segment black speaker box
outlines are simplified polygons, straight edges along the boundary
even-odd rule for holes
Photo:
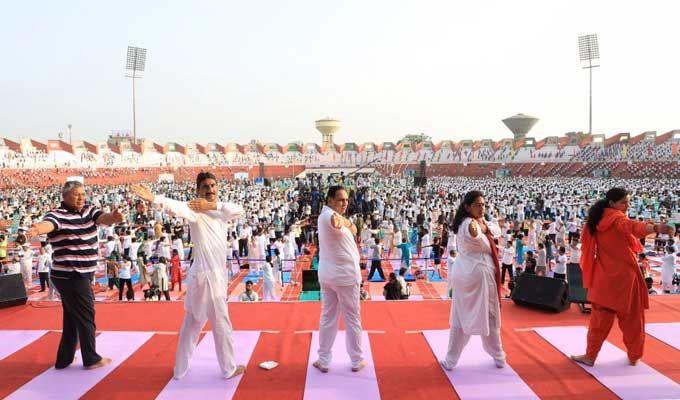
[[[427,185],[427,177],[423,176],[421,177],[414,177],[414,186],[417,187],[423,187]]]
[[[318,270],[302,270],[302,291],[320,291],[320,286],[318,278]]]
[[[583,286],[583,281],[582,272],[579,265],[570,263],[567,266],[567,274],[569,290],[568,289],[569,297],[569,301],[575,303],[580,303],[587,304],[591,303],[587,300],[587,290]]]
[[[21,274],[10,274],[8,275],[0,275],[0,308],[5,308],[13,306],[26,304],[27,299],[27,295]]]
[[[511,297],[515,304],[556,312],[560,312],[569,308],[570,304],[568,297],[568,283],[564,280],[530,274],[521,274],[516,281],[514,290]]]

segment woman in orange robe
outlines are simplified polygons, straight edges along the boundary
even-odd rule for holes
[[[589,210],[585,228],[582,234],[582,252],[580,263],[582,269],[584,287],[588,289],[588,299],[592,304],[592,311],[588,330],[586,354],[572,357],[575,361],[589,366],[593,365],[604,341],[612,328],[615,316],[622,332],[630,364],[634,366],[642,356],[645,336],[644,326],[645,322],[644,310],[649,308],[648,293],[643,275],[637,263],[637,254],[644,251],[639,239],[655,232],[669,232],[671,228],[666,225],[635,221],[628,218],[627,213],[630,203],[630,194],[624,188],[612,188],[606,194],[605,198],[596,202]]]

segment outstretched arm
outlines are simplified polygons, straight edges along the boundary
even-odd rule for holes
[[[45,234],[49,233],[56,229],[55,223],[50,220],[43,220],[43,221],[32,224],[28,231],[26,233],[26,237],[29,242],[31,238]]]
[[[237,204],[228,202],[211,202],[203,198],[199,198],[189,202],[188,205],[190,209],[196,212],[207,211],[212,210],[220,212],[222,219],[229,221],[241,217],[244,213],[243,207]]]
[[[133,194],[146,201],[161,205],[177,216],[188,220],[192,222],[196,221],[197,216],[195,212],[191,209],[187,203],[174,200],[161,195],[154,195],[152,191],[146,186],[139,184],[133,184],[130,188]]]
[[[101,214],[95,221],[97,225],[110,225],[122,222],[124,221],[124,217],[122,213],[118,209],[114,209],[113,211],[109,213]]]

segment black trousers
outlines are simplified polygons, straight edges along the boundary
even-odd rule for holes
[[[39,272],[38,275],[39,275],[41,290],[40,289],[41,292],[45,291],[46,287],[49,287],[48,274],[50,273],[46,272]]]
[[[238,244],[239,242],[239,253],[241,257],[245,257],[248,256],[247,245],[247,239],[239,239]]]
[[[91,287],[91,274],[81,274],[73,272],[68,274],[60,273],[58,278],[52,274],[52,281],[61,296],[63,311],[63,328],[61,340],[58,348],[55,368],[62,369],[70,365],[73,361],[75,355],[76,347],[79,343],[84,366],[89,366],[98,363],[102,358],[96,351],[95,336],[96,327],[95,322],[94,296]]]
[[[509,274],[509,279],[512,280],[513,278],[513,273],[512,264],[502,264],[501,279],[501,283],[502,285],[505,281],[506,270]]]
[[[556,279],[560,279],[565,280],[566,278],[566,274],[556,273],[554,273],[553,276]]]
[[[131,291],[133,290],[132,285],[132,281],[131,279],[127,279],[119,278],[119,301],[122,301],[124,289],[125,285],[127,284],[129,290]]]
[[[367,276],[367,279],[371,279],[371,278],[376,270],[378,271],[380,277],[384,282],[385,278],[384,272],[381,266],[381,261],[379,260],[372,260],[371,267],[369,272]]]

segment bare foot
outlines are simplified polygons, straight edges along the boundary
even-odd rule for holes
[[[89,370],[97,369],[108,365],[110,364],[112,360],[109,358],[104,357],[98,362],[92,365],[84,367],[84,369]]]
[[[629,360],[629,365],[634,366],[636,366],[639,360],[639,359],[637,360]]]
[[[246,369],[247,368],[243,365],[237,365],[236,370],[228,377],[225,379],[231,379],[244,373]]]
[[[352,372],[358,372],[363,369],[366,365],[366,364],[365,360],[361,360],[359,364],[357,366],[353,366],[351,369]]]
[[[329,372],[329,368],[327,367],[323,367],[320,362],[318,360],[313,363],[313,367],[317,368],[319,370],[323,373],[327,373]]]
[[[592,367],[593,366],[595,361],[589,358],[585,355],[582,355],[578,356],[571,356],[572,360],[585,365],[588,366]]]

